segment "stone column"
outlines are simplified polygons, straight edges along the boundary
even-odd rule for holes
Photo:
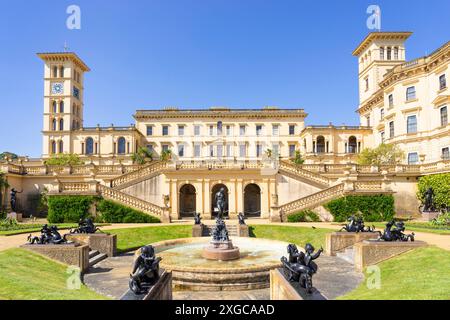
[[[171,179],[170,182],[170,205],[171,211],[170,216],[174,219],[179,219],[178,204],[179,199],[178,190],[177,179]]]
[[[236,182],[237,182],[236,191],[236,196],[237,208],[236,208],[238,213],[244,211],[243,204],[243,179],[237,179]]]
[[[211,209],[210,190],[210,179],[204,179],[203,182],[203,201],[204,215],[204,219],[211,219],[212,217]]]
[[[236,206],[237,203],[236,198],[237,200],[236,193],[236,179],[230,179],[230,188],[228,194],[228,198],[229,218],[232,219],[237,219],[237,215]]]
[[[261,191],[261,217],[264,218],[269,218],[270,216],[270,180],[268,179],[263,179],[263,181]]]
[[[196,192],[196,212],[199,212],[203,217],[205,210],[204,212],[203,201],[203,181],[200,179],[199,179],[194,182],[192,182],[192,184],[195,188]]]

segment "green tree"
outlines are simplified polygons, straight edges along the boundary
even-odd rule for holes
[[[160,157],[161,161],[168,161],[170,160],[172,155],[172,151],[170,149],[162,151]]]
[[[384,144],[384,143],[373,149],[369,148],[365,148],[358,156],[357,162],[361,165],[394,165],[400,163],[404,157],[404,153],[398,146],[391,144]]]
[[[64,153],[62,154],[57,154],[53,155],[47,160],[45,162],[46,165],[57,165],[61,166],[68,165],[79,165],[83,164],[83,162],[77,154]]]
[[[18,155],[10,152],[2,152],[4,153],[0,153],[0,160],[6,160],[4,159],[8,158],[12,160],[18,159]]]
[[[301,151],[297,150],[295,152],[295,156],[290,160],[296,165],[300,165],[304,163],[305,161],[302,157],[300,152]]]
[[[146,164],[144,163],[149,162],[153,161],[153,153],[146,148],[144,147],[139,147],[136,153],[133,153],[131,157],[133,162],[141,165]]]

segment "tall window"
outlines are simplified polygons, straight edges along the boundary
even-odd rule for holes
[[[214,127],[215,126],[211,125],[209,127],[209,134],[211,137],[214,133]]]
[[[162,147],[162,151],[165,152],[169,151],[169,145],[167,144],[163,144]]]
[[[406,100],[408,101],[416,99],[416,91],[415,86],[411,86],[413,87],[408,87],[407,89],[406,96]]]
[[[444,74],[439,77],[440,90],[442,90],[446,88],[447,87],[446,80],[446,75]]]
[[[154,153],[154,148],[152,144],[150,144],[145,147],[147,147],[147,151],[152,154]]]
[[[56,101],[53,101],[52,104],[52,109],[53,113],[57,113],[57,105]]]
[[[408,116],[407,121],[407,133],[416,133],[417,131],[417,116],[415,115],[411,116]]]
[[[279,125],[276,124],[272,126],[272,135],[274,136],[278,136],[279,134]]]
[[[168,136],[169,134],[169,126],[165,125],[162,127],[162,135],[164,136]]]
[[[229,125],[227,125],[226,128],[226,134],[227,136],[231,136],[232,134],[232,127]]]
[[[395,133],[394,122],[395,121],[391,121],[389,124],[389,136],[390,138],[394,138]]]
[[[369,89],[369,77],[365,78],[365,90],[368,91]]]
[[[232,157],[233,155],[233,145],[231,144],[227,144],[226,147],[226,156],[228,157]]]
[[[262,155],[262,146],[261,144],[257,144],[256,147],[256,155],[257,157],[261,157]]]
[[[399,49],[398,47],[394,47],[394,60],[399,60]]]
[[[178,147],[178,156],[180,157],[184,157],[184,153],[185,149],[184,148],[184,144],[179,144]]]
[[[371,125],[370,116],[369,114],[367,117],[366,115],[366,122],[368,127],[372,126]]]
[[[392,108],[394,104],[394,99],[393,94],[390,94],[388,97],[388,102],[389,108]]]
[[[290,144],[289,147],[289,157],[293,158],[295,155],[296,148],[295,144]]]
[[[57,78],[58,76],[58,70],[57,66],[54,66],[53,69],[53,78]]]
[[[64,101],[61,101],[60,104],[60,113],[64,113]]]
[[[447,106],[445,106],[440,109],[441,126],[447,126],[448,122],[448,111]]]
[[[118,143],[117,152],[119,154],[125,154],[126,152],[126,141],[124,137],[120,137],[118,140],[117,145]]]
[[[262,134],[262,125],[256,125],[256,135],[259,136]]]
[[[295,125],[289,125],[289,135],[295,135]]]
[[[194,157],[199,158],[197,157],[201,157],[201,145],[199,144],[195,144],[194,147]]]
[[[212,145],[210,145],[209,151],[210,157],[213,157],[214,155],[214,146]]]
[[[200,125],[195,125],[194,128],[194,134],[195,136],[199,136],[200,134]]]
[[[64,130],[64,121],[65,120],[61,119],[59,121],[59,130],[62,131]]]
[[[51,143],[51,152],[52,154],[56,154],[57,150],[56,152],[56,143],[57,142],[53,141]]]
[[[60,77],[63,78],[64,76],[64,68],[62,65],[60,68]]]
[[[408,156],[408,164],[413,165],[418,163],[419,162],[418,153],[414,152],[415,153],[409,153]]]
[[[279,155],[279,145],[277,142],[276,144],[272,144],[272,154],[274,157],[278,157]]]
[[[384,47],[380,47],[380,60],[384,60],[385,57],[383,56],[385,55],[384,51]]]
[[[152,136],[153,134],[153,126],[151,125],[147,125],[146,128],[146,135],[148,136]]]
[[[245,136],[246,130],[246,129],[245,125],[240,125],[239,129],[240,133],[240,136]]]
[[[442,159],[445,160],[449,160],[450,158],[450,151],[449,147],[445,147],[447,148],[443,148],[442,151]]]
[[[385,115],[385,113],[384,108],[381,108],[380,111],[380,120],[383,120]]]
[[[239,156],[242,157],[246,157],[246,144],[244,143],[242,144],[240,144],[239,147]]]
[[[357,140],[355,136],[351,136],[349,139],[348,144],[348,153],[357,153]]]
[[[224,145],[221,144],[217,145],[217,156],[218,158],[222,158],[223,156],[223,146]]]
[[[223,126],[221,121],[220,120],[217,124],[217,135],[222,135],[223,131]]]
[[[53,119],[52,122],[52,130],[55,131],[56,131],[57,123],[56,119]]]
[[[59,143],[59,153],[64,153],[64,144],[62,140],[60,140]]]
[[[319,153],[325,153],[325,138],[323,136],[319,136],[318,138],[317,136],[316,148],[317,148],[316,152]]]
[[[391,47],[388,47],[387,50],[387,60],[391,60],[392,58],[392,51]]]
[[[180,136],[184,136],[185,130],[185,126],[183,125],[179,125],[178,128],[178,135]]]
[[[92,155],[94,152],[94,143],[93,138],[89,137],[86,140],[85,144],[86,152],[84,152],[88,155]]]

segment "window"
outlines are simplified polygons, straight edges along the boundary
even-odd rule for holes
[[[394,99],[393,94],[391,94],[388,96],[388,100],[389,108],[392,108],[394,104]]]
[[[146,135],[148,136],[152,136],[153,134],[153,126],[149,125],[147,125],[146,130]]]
[[[447,126],[448,122],[448,111],[447,106],[445,106],[440,109],[441,126]]]
[[[218,158],[222,158],[223,156],[223,145],[219,144],[218,146],[217,144],[217,156]]]
[[[273,125],[272,128],[272,135],[274,136],[278,136],[279,134],[279,125]]]
[[[440,90],[442,90],[446,88],[447,87],[446,82],[446,78],[445,74],[441,75],[439,78]]]
[[[94,142],[93,138],[89,137],[88,137],[85,142],[85,154],[90,155],[92,155],[94,152]]]
[[[390,138],[394,138],[395,132],[394,123],[392,120],[389,124],[389,136]]]
[[[365,78],[365,90],[368,91],[369,89],[369,77]]]
[[[406,96],[406,100],[409,101],[416,99],[416,91],[414,86],[410,87],[407,88]]]
[[[316,152],[319,153],[325,153],[325,138],[323,136],[319,136],[318,138],[317,136],[316,149],[317,149]]]
[[[185,128],[185,126],[183,125],[179,125],[178,128],[178,136],[184,136]]]
[[[214,133],[214,126],[212,125],[210,125],[209,130],[209,134],[211,137]]]
[[[195,136],[199,136],[200,134],[200,125],[195,125],[194,128],[194,134]]]
[[[418,157],[418,153],[414,152],[416,153],[409,153],[408,156],[408,164],[413,165],[418,163],[419,161]]]
[[[296,126],[294,125],[289,125],[289,135],[295,135],[295,130]]]
[[[232,157],[233,155],[233,145],[231,144],[227,144],[226,149],[226,156],[228,157]]]
[[[220,120],[217,124],[217,135],[222,135],[223,130],[222,130],[223,128],[222,123]]]
[[[240,144],[239,147],[239,156],[242,157],[246,157],[246,144]]]
[[[169,145],[167,144],[163,144],[162,147],[162,151],[165,152],[169,151]]]
[[[57,105],[56,101],[53,101],[52,105],[52,109],[53,113],[57,113]]]
[[[262,134],[262,125],[256,125],[256,135],[259,136]]]
[[[213,157],[214,155],[214,146],[212,145],[210,145],[210,157]]]
[[[162,127],[162,135],[164,136],[168,136],[169,134],[169,126],[165,125]]]
[[[56,143],[57,142],[53,141],[51,143],[51,152],[52,154],[56,154]]]
[[[277,158],[279,155],[279,144],[272,144],[272,156]]]
[[[380,60],[384,60],[384,55],[385,55],[384,51],[384,47],[380,47]]]
[[[381,142],[384,143],[385,141],[385,132],[384,131],[380,133]]]
[[[231,136],[232,134],[232,127],[229,125],[227,125],[226,128],[226,134],[227,136]]]
[[[245,125],[240,125],[240,130],[239,128],[240,132],[240,136],[244,136],[246,132],[246,128]]]
[[[348,141],[348,153],[357,153],[357,140],[355,136],[351,136]]]
[[[57,78],[58,77],[57,72],[58,74],[58,70],[57,66],[54,66],[53,69],[53,78]]]
[[[118,140],[117,145],[118,143],[117,153],[120,154],[125,154],[126,152],[126,141],[124,137],[120,137]]]
[[[65,120],[61,119],[59,121],[59,130],[62,131],[64,130],[64,121]]]
[[[60,113],[64,113],[64,101],[61,101],[60,104]]]
[[[290,144],[289,147],[289,157],[293,158],[294,156],[295,158],[295,154],[296,148],[295,144]]]
[[[180,157],[184,157],[184,149],[185,151],[184,146],[183,144],[179,144],[178,147],[178,156]]]
[[[383,120],[385,115],[385,111],[384,108],[381,108],[380,111],[380,120]]]
[[[392,58],[392,51],[391,47],[388,47],[387,50],[387,60],[391,60]]]
[[[256,157],[261,157],[262,155],[262,146],[261,144],[257,144],[256,147]]]
[[[60,77],[63,78],[64,76],[64,68],[62,65],[60,68]]]
[[[445,160],[449,160],[450,158],[450,152],[449,147],[445,147],[447,148],[443,148],[442,151],[442,159]]]
[[[416,115],[412,115],[414,116],[408,116],[407,121],[407,133],[417,133],[417,119]]]
[[[399,49],[398,47],[394,47],[394,60],[399,60]]]
[[[366,122],[368,127],[372,126],[371,125],[370,116],[369,114],[367,117],[366,115]]]
[[[53,119],[52,122],[52,130],[55,131],[56,131],[57,122],[56,119]]]
[[[60,140],[59,143],[59,153],[63,153],[64,151],[64,145],[62,140]]]
[[[201,145],[199,144],[195,144],[194,147],[194,157],[201,157]]]

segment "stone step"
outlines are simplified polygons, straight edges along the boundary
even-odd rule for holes
[[[353,247],[349,247],[340,252],[337,252],[336,255],[339,258],[351,264],[354,264],[354,251]]]
[[[90,259],[95,256],[99,254],[99,251],[97,250],[90,250],[89,253],[89,259]]]
[[[98,254],[89,259],[89,266],[91,267],[103,260],[107,258],[107,255],[103,253],[98,253]]]

